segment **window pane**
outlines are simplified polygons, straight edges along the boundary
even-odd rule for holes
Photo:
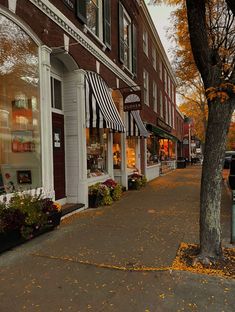
[[[94,34],[99,35],[98,22],[98,1],[93,0],[89,0],[88,2],[87,0],[87,9],[86,7],[87,13],[87,25]]]
[[[61,81],[57,80],[58,79],[53,79],[54,81],[54,106],[53,106],[54,108],[62,110],[62,94]]]
[[[126,140],[127,144],[126,155],[127,153],[127,168],[134,169],[136,169],[136,150],[137,142],[135,137],[131,137],[133,138],[129,138]]]
[[[107,162],[108,156],[108,133],[107,129],[88,128],[86,129],[87,151],[87,174],[88,178],[93,177],[100,176],[106,174],[107,172],[108,166],[107,168],[108,160]]]
[[[40,113],[39,90],[38,50],[37,44],[19,27],[6,17],[0,14],[0,44],[1,48],[0,59],[0,193],[10,192],[20,189],[27,189],[41,186],[41,161],[40,138]]]

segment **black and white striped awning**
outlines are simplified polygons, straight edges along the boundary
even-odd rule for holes
[[[87,72],[85,77],[86,85],[86,128],[108,128],[120,132],[125,132],[125,127],[123,122],[115,105],[111,95],[108,87],[104,80],[97,74],[94,72]]]
[[[140,112],[136,110],[134,111],[129,111],[125,114],[127,114],[127,136],[131,136],[146,137],[144,138],[148,137],[148,132],[145,127],[139,113]]]

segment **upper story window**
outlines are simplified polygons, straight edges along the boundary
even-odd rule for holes
[[[168,104],[169,104],[166,96],[165,99],[165,121],[168,125],[169,121],[169,109]]]
[[[162,67],[163,65],[161,60],[159,57],[159,77],[162,81],[163,79],[162,74],[163,76]]]
[[[111,0],[78,0],[77,3],[77,16],[87,27],[92,33],[105,43],[106,46],[111,47],[111,8],[110,6]]]
[[[159,98],[160,112],[160,116],[163,117],[163,99],[162,92],[160,89]]]
[[[146,30],[144,28],[143,31],[143,49],[144,53],[148,56],[148,34]]]
[[[153,45],[152,50],[152,60],[154,69],[156,70],[157,66],[156,50],[156,49]]]
[[[153,81],[153,109],[156,113],[157,111],[157,85],[155,81]]]
[[[126,10],[123,5],[119,2],[119,56],[120,60],[124,65],[125,67],[135,74],[136,74],[137,70],[136,66],[137,64],[137,43],[136,28],[134,24]]]
[[[148,73],[145,69],[143,72],[143,77],[144,93],[144,103],[147,105],[149,105],[149,78]]]
[[[172,126],[175,130],[175,109],[173,103],[172,106]]]

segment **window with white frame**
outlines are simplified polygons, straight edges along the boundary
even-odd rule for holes
[[[137,70],[137,31],[135,26],[124,6],[119,2],[119,56],[120,60],[125,66],[127,68],[135,74],[136,74]]]
[[[168,112],[169,117],[168,121],[170,126],[172,126],[172,106],[169,100],[167,100],[169,113]]]
[[[171,81],[169,75],[168,77],[168,91],[167,91],[170,98],[171,92]]]
[[[149,105],[149,78],[148,73],[145,69],[143,72],[143,76],[144,92],[144,103],[147,105]]]
[[[173,103],[172,106],[172,126],[175,130],[175,111]]]
[[[159,77],[162,81],[163,80],[163,76],[161,75],[163,75],[162,70],[162,62],[160,58],[159,59]]]
[[[51,104],[52,108],[60,110],[62,110],[62,84],[61,80],[54,78],[56,77],[51,77]]]
[[[159,94],[159,98],[160,112],[160,116],[163,117],[163,100],[162,91],[160,90]]]
[[[164,87],[166,94],[167,92],[167,80],[168,82],[167,77],[167,72],[165,68],[163,68],[163,75]]]
[[[168,101],[166,96],[165,98],[165,121],[168,125],[169,121],[169,116],[168,105]]]
[[[154,69],[156,70],[157,66],[156,50],[156,49],[153,45],[152,50],[152,60]]]
[[[143,31],[143,49],[144,53],[148,56],[148,34],[146,30],[144,28]]]
[[[153,81],[153,109],[156,113],[157,111],[157,85],[155,81]]]
[[[77,2],[77,16],[87,27],[93,34],[103,41],[106,46],[110,48],[111,46],[111,0],[81,0]]]

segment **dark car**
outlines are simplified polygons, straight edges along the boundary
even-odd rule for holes
[[[232,155],[234,155],[233,157],[235,157],[235,152],[235,151],[227,151],[225,152],[224,165],[224,169],[229,169],[230,167],[231,159],[232,159]]]

